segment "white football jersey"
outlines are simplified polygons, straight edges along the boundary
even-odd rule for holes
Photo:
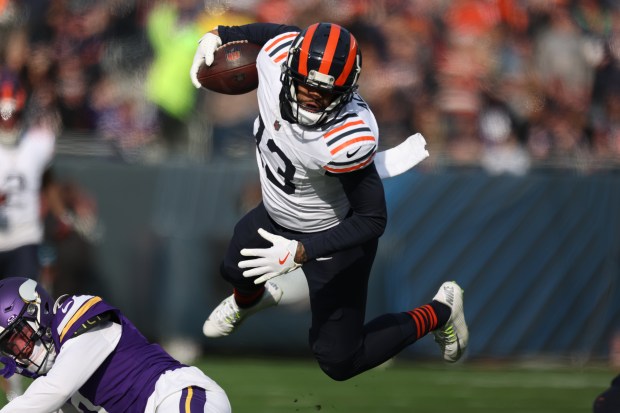
[[[55,136],[51,131],[40,128],[28,130],[16,146],[10,146],[0,145],[0,251],[6,251],[30,244],[37,244],[42,241],[43,233],[43,228],[40,216],[40,192],[42,175],[53,158],[55,141]]]
[[[378,147],[378,128],[374,116],[362,98],[357,93],[338,116],[338,120],[325,128],[310,128],[286,121],[281,116],[279,95],[281,90],[281,66],[294,39],[298,32],[281,34],[265,44],[257,58],[259,82],[257,93],[260,115],[255,121],[254,132],[257,143],[257,158],[260,174],[263,202],[271,217],[279,224],[289,229],[302,232],[317,232],[333,227],[343,220],[350,207],[339,180],[324,176],[328,172],[335,174],[351,172],[363,168],[372,163]]]

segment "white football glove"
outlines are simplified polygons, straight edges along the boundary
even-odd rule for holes
[[[217,48],[222,45],[222,41],[220,37],[214,33],[208,32],[200,39],[193,61],[190,71],[190,77],[193,84],[196,88],[200,88],[201,85],[197,78],[198,69],[203,62],[209,67],[214,61],[214,54]]]
[[[249,249],[243,249],[239,252],[244,256],[257,257],[253,259],[245,260],[238,263],[239,268],[251,268],[243,272],[243,277],[259,277],[254,280],[254,284],[260,284],[270,279],[290,272],[302,266],[296,263],[294,259],[297,249],[298,241],[288,239],[268,232],[259,227],[258,231],[259,235],[273,244],[271,248]]]

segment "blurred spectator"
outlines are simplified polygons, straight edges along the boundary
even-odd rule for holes
[[[43,202],[43,211],[45,236],[42,250],[40,256],[43,262],[42,284],[47,286],[46,289],[51,292],[61,292],[71,294],[81,291],[89,291],[95,293],[101,293],[94,254],[94,248],[103,235],[103,228],[98,219],[97,206],[94,199],[87,194],[80,186],[73,182],[65,181],[58,183],[60,200],[65,207],[65,216],[61,219],[51,212],[49,203]]]
[[[481,162],[485,170],[491,174],[502,174],[525,175],[529,170],[531,161],[529,155],[521,143],[517,135],[517,129],[515,119],[508,106],[496,99],[489,97],[480,114],[480,133],[484,146]]]
[[[567,10],[563,8],[554,8],[551,13],[549,26],[542,30],[540,34],[535,38],[535,52],[536,68],[541,86],[546,94],[562,105],[579,110],[585,110],[589,101],[589,94],[594,75],[594,68],[584,52],[584,43],[586,39],[581,33]]]
[[[189,142],[188,123],[195,107],[197,91],[187,79],[187,74],[191,64],[196,43],[202,33],[197,23],[198,16],[202,11],[203,2],[196,0],[159,0],[149,12],[146,28],[149,40],[154,52],[154,57],[148,74],[147,85],[147,96],[158,107],[162,135],[168,145],[168,149],[174,154],[187,149]]]

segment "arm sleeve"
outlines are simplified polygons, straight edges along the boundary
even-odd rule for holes
[[[251,43],[257,44],[262,46],[271,39],[282,33],[300,31],[298,27],[294,26],[282,25],[271,23],[252,23],[247,25],[237,26],[218,26],[218,32],[223,44],[233,41],[246,40]]]
[[[326,231],[309,238],[301,240],[304,246],[308,260],[327,255],[334,252],[356,246],[382,235],[387,223],[387,210],[382,182],[373,163],[358,171],[333,176],[332,179],[339,179],[351,206],[350,214],[338,225]]]
[[[61,408],[65,403],[91,376],[116,347],[120,339],[123,327],[117,323],[109,322],[69,340],[62,347],[53,366],[46,376],[40,377],[33,381],[23,394],[13,400],[0,410],[0,413],[36,413],[54,411]]]

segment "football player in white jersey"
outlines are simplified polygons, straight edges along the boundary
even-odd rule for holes
[[[24,116],[27,94],[19,79],[7,72],[0,72],[0,278],[19,275],[37,279],[39,272],[38,247],[43,237],[43,225],[41,221],[41,199],[42,193],[49,200],[53,213],[62,216],[64,212],[57,189],[51,178],[50,164],[53,158],[55,145],[55,133],[51,127],[35,119],[27,125]]]
[[[24,117],[27,99],[27,92],[17,76],[5,70],[0,70],[0,279],[10,276],[25,275],[33,279],[38,279],[40,270],[40,261],[38,255],[39,246],[43,238],[43,224],[41,218],[41,195],[46,196],[52,212],[59,218],[64,217],[65,213],[57,187],[53,181],[49,166],[54,155],[55,135],[52,129],[39,122],[27,126]],[[9,395],[21,394],[21,382],[17,376],[9,381]]]
[[[468,344],[468,332],[463,312],[462,289],[454,282],[445,282],[432,301],[420,307],[399,313],[385,314],[369,322],[365,322],[368,281],[378,244],[387,222],[386,204],[382,183],[375,164],[379,135],[377,123],[368,105],[357,92],[362,63],[361,50],[353,35],[343,27],[329,23],[314,24],[303,30],[296,27],[266,23],[256,23],[242,26],[219,26],[201,38],[190,74],[195,87],[200,87],[196,74],[201,63],[212,64],[216,47],[232,41],[247,41],[263,46],[257,58],[259,115],[253,128],[262,190],[262,203],[239,220],[221,267],[222,276],[233,285],[233,295],[222,301],[205,322],[202,332],[210,338],[229,335],[249,315],[279,302],[284,292],[270,279],[302,267],[308,283],[312,322],[309,334],[311,348],[322,370],[334,380],[345,380],[383,363],[426,334],[433,332],[446,361],[457,362]]]

